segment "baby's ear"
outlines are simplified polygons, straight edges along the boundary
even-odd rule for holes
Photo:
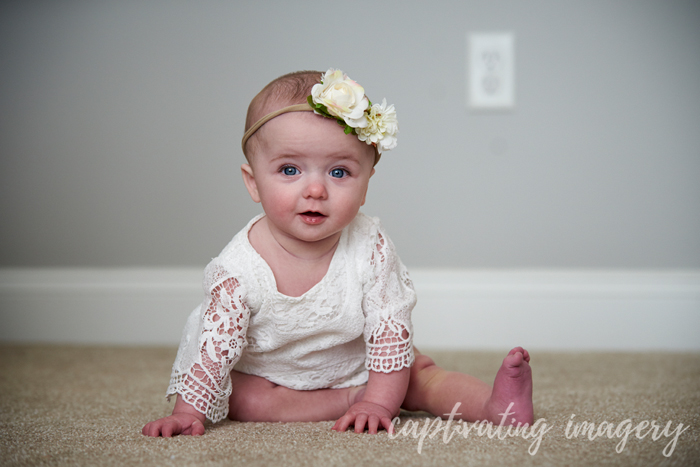
[[[244,183],[253,201],[260,204],[261,198],[260,198],[252,167],[248,164],[243,164],[241,167],[241,172],[243,177]]]

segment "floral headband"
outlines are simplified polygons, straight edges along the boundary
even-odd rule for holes
[[[334,119],[343,127],[346,134],[354,134],[361,140],[375,148],[375,165],[378,161],[382,152],[393,149],[397,144],[398,123],[395,110],[393,105],[387,106],[385,98],[381,104],[372,104],[364,93],[364,89],[340,70],[330,68],[322,77],[321,83],[313,85],[307,104],[298,104],[282,108],[266,115],[256,122],[244,135],[242,141],[242,147],[244,151],[247,140],[265,123],[275,117],[284,113],[299,111],[313,111],[315,114]]]

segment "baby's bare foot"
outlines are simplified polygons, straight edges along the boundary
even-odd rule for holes
[[[492,393],[485,405],[485,409],[489,420],[498,424],[502,422],[506,425],[515,425],[519,423],[525,423],[532,424],[534,419],[533,415],[532,392],[532,375],[529,363],[530,359],[529,353],[521,347],[513,348],[504,360],[495,378]]]

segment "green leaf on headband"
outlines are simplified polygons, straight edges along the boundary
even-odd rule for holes
[[[311,108],[315,109],[321,113],[328,114],[328,112],[326,106],[320,103],[314,103],[312,97],[313,96],[307,96],[307,101]]]

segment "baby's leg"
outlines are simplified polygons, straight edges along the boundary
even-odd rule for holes
[[[532,388],[532,379],[528,352],[519,346],[510,351],[499,369],[492,387],[472,376],[456,372],[449,372],[439,367],[427,356],[418,354],[411,372],[408,391],[402,407],[410,411],[422,410],[437,416],[446,416],[450,414],[456,402],[462,402],[457,412],[463,414],[456,417],[467,421],[488,420],[499,424],[509,405],[513,403],[505,423],[510,424],[533,422]]]
[[[365,386],[342,389],[325,389],[306,391],[295,390],[280,386],[261,377],[241,373],[235,371],[231,373],[232,385],[232,393],[229,399],[229,419],[243,421],[272,422],[276,421],[285,422],[296,422],[336,420],[345,414],[351,405],[360,400]]]

